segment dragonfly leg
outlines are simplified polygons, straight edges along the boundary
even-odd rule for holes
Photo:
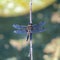
[[[32,33],[30,33],[30,40],[32,40]]]
[[[27,40],[25,41],[28,41],[29,37],[29,33],[27,36]]]

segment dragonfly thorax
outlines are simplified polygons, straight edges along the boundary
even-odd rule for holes
[[[27,28],[27,32],[33,31],[31,30],[33,29],[32,25],[28,25]]]

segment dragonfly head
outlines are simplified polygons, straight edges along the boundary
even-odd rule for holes
[[[29,23],[28,26],[32,26],[32,23]]]
[[[31,27],[33,25],[28,25],[28,27]]]
[[[32,23],[29,23],[28,26],[30,28],[32,28]]]

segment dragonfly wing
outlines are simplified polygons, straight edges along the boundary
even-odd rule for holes
[[[43,32],[47,30],[44,28],[38,28],[40,27],[33,29],[32,32],[33,33]]]
[[[27,27],[23,25],[13,24],[13,27],[17,29],[23,29]]]
[[[13,32],[17,34],[26,34],[27,33],[26,30],[14,30]]]
[[[43,21],[37,24],[32,25],[33,27],[32,33],[44,32],[46,29],[45,30],[43,26],[47,23]]]
[[[46,24],[46,22],[44,21],[41,22],[37,25],[42,26]]]
[[[31,25],[35,28],[37,28],[45,25],[47,23],[43,21],[37,24]]]

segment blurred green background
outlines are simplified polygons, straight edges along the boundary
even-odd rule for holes
[[[29,50],[29,42],[24,41],[26,40],[26,35],[21,34],[23,35],[14,34],[13,32],[14,28],[11,26],[14,24],[27,25],[29,21],[29,14],[26,14],[22,16],[12,17],[0,17],[0,60],[30,60],[29,56],[28,58]],[[47,59],[49,55],[50,57],[50,59],[50,60],[53,60],[55,59],[51,59],[52,58],[54,57],[51,57],[52,54],[50,53],[46,53],[46,50],[44,53],[44,49],[48,43],[49,43],[54,39],[59,37],[59,41],[60,39],[60,0],[57,0],[57,1],[46,8],[43,9],[36,12],[33,12],[32,15],[33,24],[36,24],[42,21],[46,21],[45,28],[47,28],[47,31],[43,32],[44,33],[39,33],[33,34],[33,54],[34,60],[38,60],[36,59],[43,60],[49,60],[49,59]],[[58,58],[57,57],[57,60],[58,60],[60,60],[60,59],[59,59],[58,59],[59,57],[60,58],[60,55]]]

